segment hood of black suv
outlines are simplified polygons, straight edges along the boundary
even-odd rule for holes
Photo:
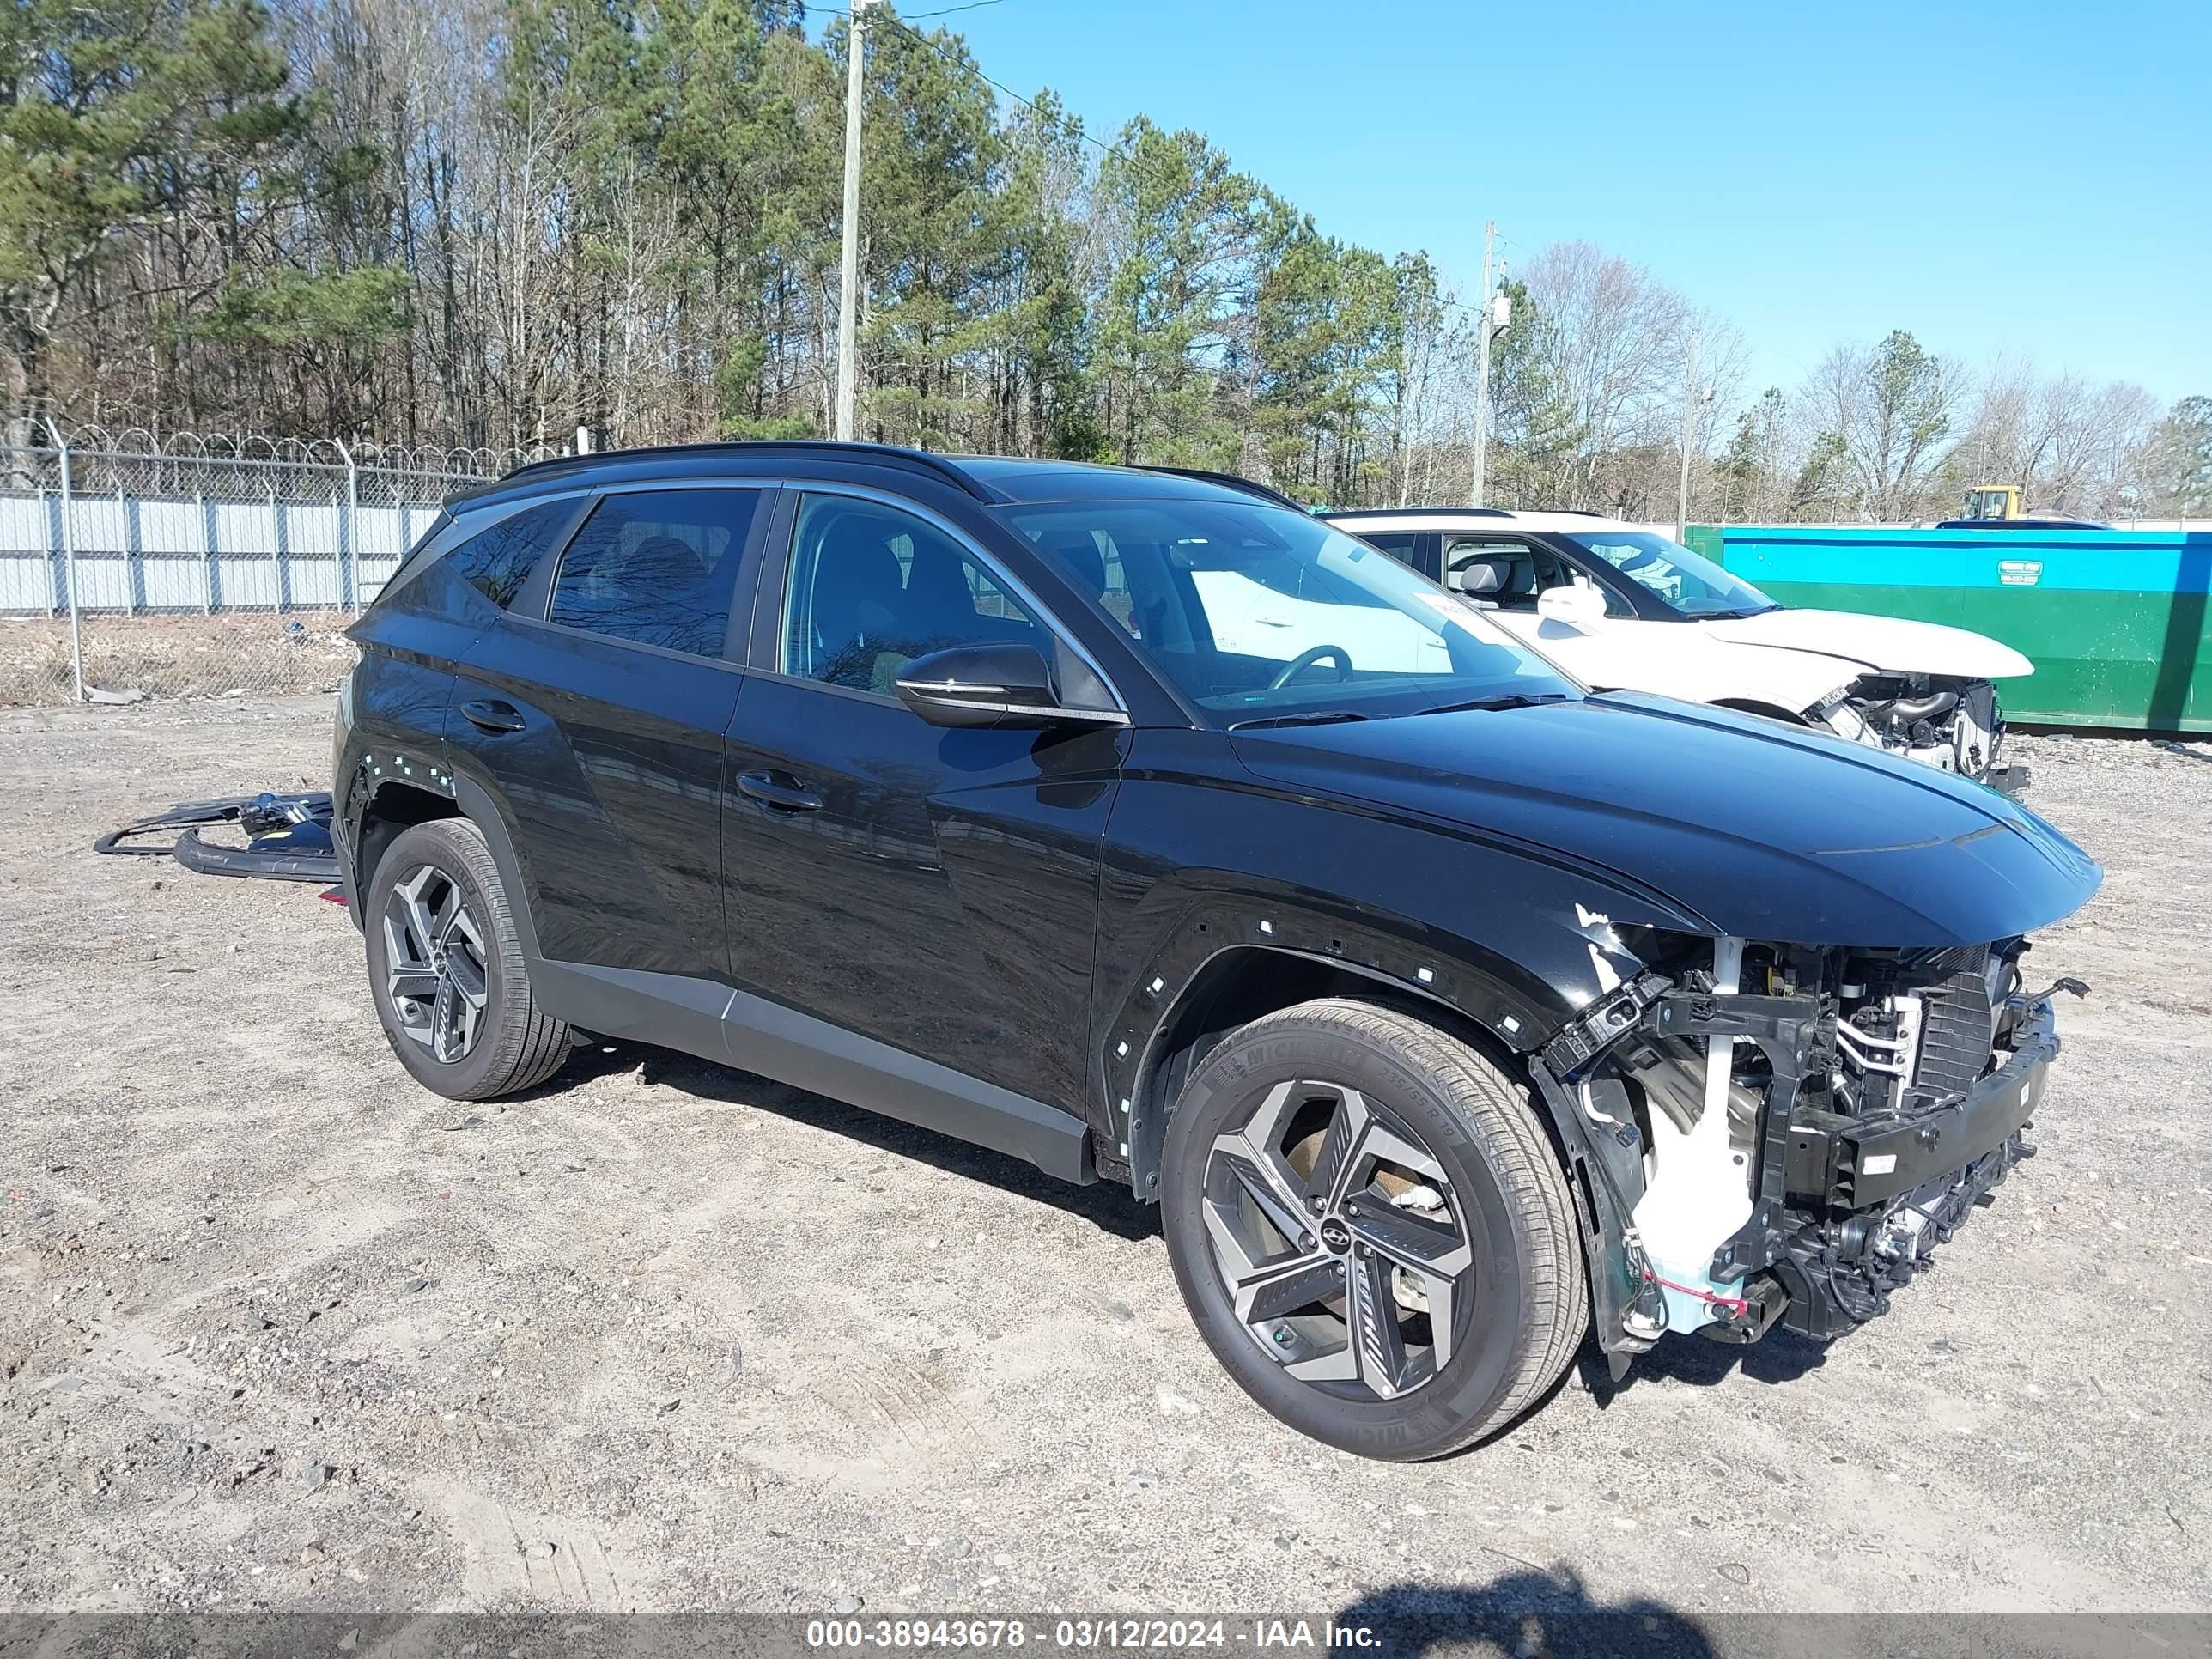
[[[1973,944],[2027,933],[2074,912],[2097,890],[2102,870],[2049,823],[1991,790],[1927,767],[1751,716],[1626,693],[1557,703],[1237,733],[1237,753],[1251,773],[1274,782],[1460,825],[1571,858],[1662,893],[1719,933],[1778,942],[1897,949]]]

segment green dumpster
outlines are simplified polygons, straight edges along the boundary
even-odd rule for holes
[[[1967,629],[2007,642],[2035,663],[2034,675],[1999,687],[2009,720],[2158,732],[2212,732],[2212,633],[2208,633],[2207,594],[2212,585],[2212,532],[2092,530],[2018,531],[1727,526],[1690,527],[1691,543],[1784,604],[1914,618]]]

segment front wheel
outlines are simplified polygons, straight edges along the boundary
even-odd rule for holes
[[[427,1088],[452,1100],[489,1100],[534,1086],[559,1069],[569,1049],[569,1027],[538,1010],[502,881],[479,829],[465,819],[447,818],[417,824],[404,831],[384,853],[367,888],[362,920],[373,999],[386,1036],[402,1065]]]
[[[1195,1070],[1174,1109],[1164,1152],[1164,1226],[1179,1286],[1205,1340],[1239,1384],[1278,1419],[1312,1437],[1363,1455],[1406,1462],[1445,1455],[1511,1421],[1559,1378],[1589,1325],[1589,1304],[1574,1210],[1564,1170],[1522,1088],[1472,1047],[1408,1012],[1333,998],[1300,1005],[1252,1022],[1220,1043]]]

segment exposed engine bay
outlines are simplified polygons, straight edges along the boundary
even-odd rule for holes
[[[2026,785],[2025,769],[2000,765],[2004,732],[1994,686],[1988,680],[1877,672],[1867,674],[1829,696],[1808,712],[1811,718],[1846,739],[1982,781],[2015,794]]]
[[[1651,969],[1598,1000],[1542,1051],[1540,1084],[1565,1092],[1587,1134],[1597,1184],[1626,1222],[1626,1262],[1614,1331],[1607,1331],[1601,1297],[1600,1340],[1616,1354],[1640,1350],[1665,1332],[1698,1329],[1723,1340],[1754,1341],[1776,1322],[1809,1338],[1832,1338],[1881,1313],[1987,1192],[2033,1150],[2023,1138],[2058,1046],[2050,999],[2059,989],[2086,994],[2079,981],[2023,991],[2021,938],[1941,951],[1851,951],[1653,936],[1638,942]]]

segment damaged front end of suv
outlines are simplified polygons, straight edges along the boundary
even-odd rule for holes
[[[1565,876],[1528,864],[1515,887],[1493,874],[1441,890],[1430,912],[1451,931],[1543,974],[1557,1009],[1520,1048],[1521,1062],[1561,1144],[1579,1205],[1596,1334],[1620,1365],[1670,1331],[1753,1341],[1776,1323],[1825,1340],[1875,1316],[2020,1157],[2058,1044],[2053,994],[2023,973],[2032,937],[2081,910],[2102,883],[2098,863],[2027,807],[1956,776],[1745,715],[1619,692],[1498,714],[1441,713],[1428,720],[1322,726],[1300,733],[1295,765],[1283,738],[1251,744],[1246,763],[1257,775],[1313,788],[1345,777],[1371,799],[1476,826],[1486,838],[1541,850]],[[1496,923],[1516,915],[1531,927],[1508,942]]]
[[[2052,996],[2087,988],[2072,979],[2040,990],[2023,989],[2024,939],[1923,949],[1820,948],[1622,928],[1615,942],[1644,969],[1590,1006],[1544,1048],[1531,1070],[1556,1115],[1580,1126],[1601,1216],[1617,1227],[1607,1282],[1594,1285],[1599,1337],[1618,1375],[1664,1333],[1697,1331],[1725,1342],[1754,1342],[1776,1324],[1814,1340],[1831,1339],[1882,1313],[1985,1194],[2033,1150],[2025,1139],[2058,1046]]]
[[[2005,735],[1996,687],[1988,680],[1916,673],[1870,672],[1830,693],[1805,712],[1805,720],[1850,741],[1960,775],[2015,794],[2027,782],[2024,769],[2005,767],[2000,761]]]

